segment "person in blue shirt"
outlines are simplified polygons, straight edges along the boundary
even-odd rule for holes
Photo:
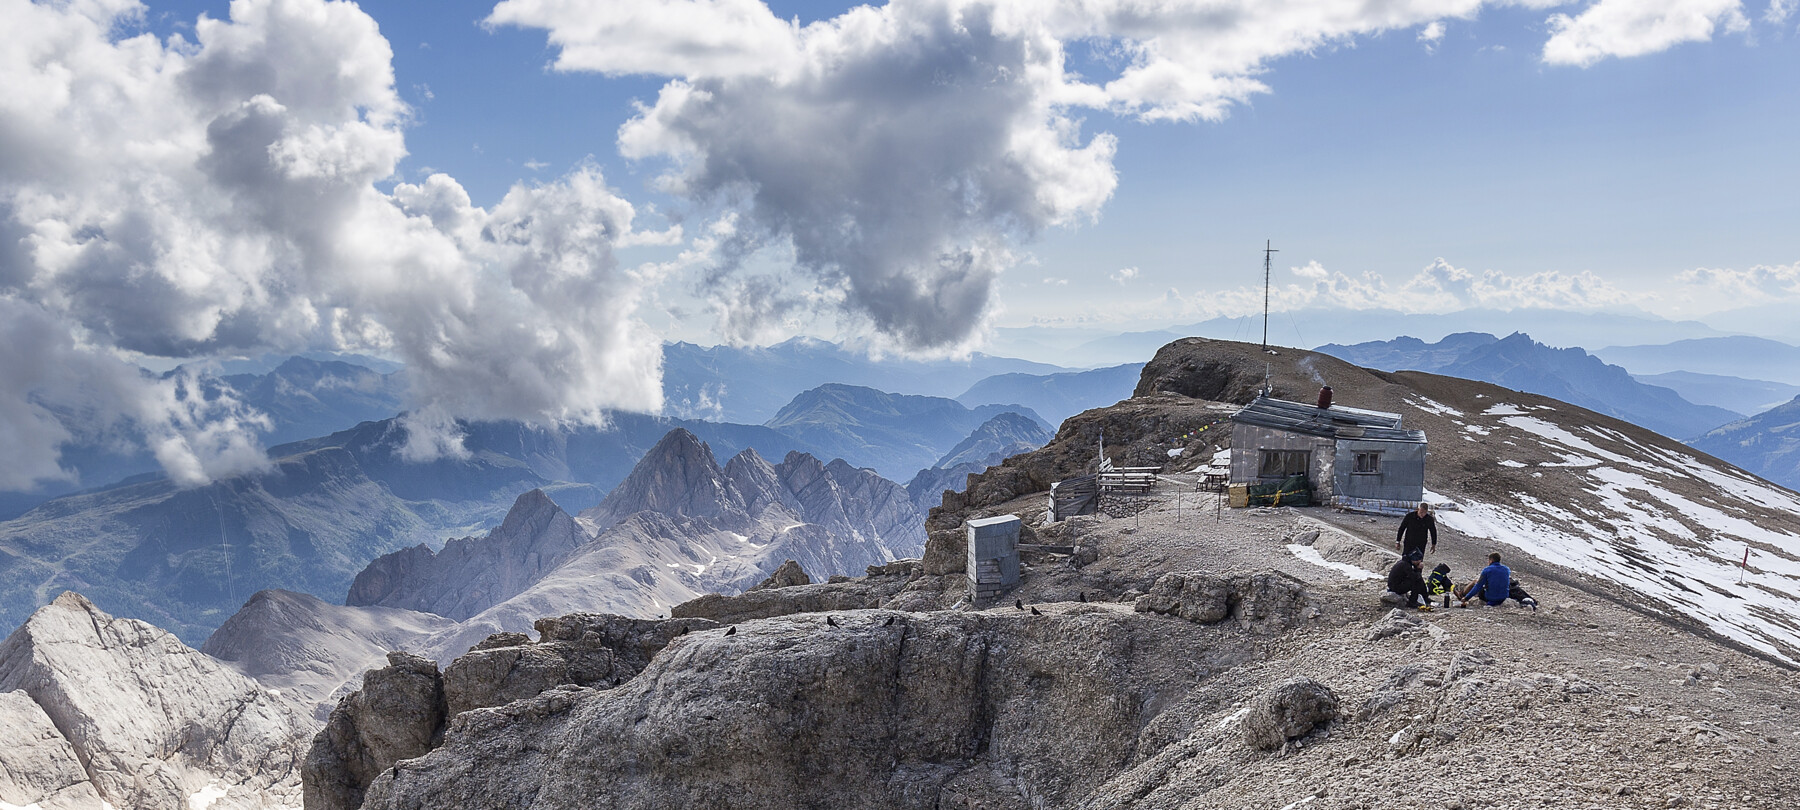
[[[1483,569],[1478,580],[1461,599],[1460,607],[1467,607],[1469,602],[1478,598],[1491,607],[1502,605],[1509,596],[1511,581],[1511,571],[1501,563],[1501,556],[1497,551],[1489,554],[1489,565]]]

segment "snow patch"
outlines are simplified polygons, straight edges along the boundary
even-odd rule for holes
[[[1512,468],[1524,468],[1526,465],[1515,460],[1507,459],[1496,462],[1501,466]]]
[[[1297,544],[1289,544],[1285,547],[1299,559],[1319,566],[1336,570],[1353,580],[1379,579],[1378,575],[1356,566],[1324,559],[1314,547]]]
[[[210,783],[189,797],[187,802],[190,810],[208,810],[212,804],[227,794],[227,789],[215,783]]]
[[[1526,412],[1518,406],[1504,403],[1500,403],[1489,407],[1483,414],[1487,416],[1500,416],[1521,415]]]
[[[1407,402],[1422,410],[1440,415],[1461,418],[1466,416],[1462,411],[1427,398],[1421,396],[1408,398]]]

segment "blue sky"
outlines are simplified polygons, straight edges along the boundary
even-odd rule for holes
[[[1693,302],[1669,285],[1684,270],[1790,265],[1800,259],[1800,152],[1791,145],[1800,120],[1800,63],[1793,23],[1763,24],[1767,6],[1744,5],[1752,30],[1580,67],[1544,63],[1548,9],[1487,7],[1474,20],[1450,20],[1435,43],[1420,42],[1422,26],[1348,38],[1269,61],[1259,77],[1271,89],[1233,107],[1224,121],[1146,122],[1101,111],[1082,112],[1082,132],[1116,134],[1118,186],[1095,220],[1051,229],[1023,245],[1024,261],[1005,272],[998,324],[1153,318],[1180,324],[1197,311],[1157,302],[1170,287],[1188,295],[1255,282],[1262,239],[1277,241],[1280,269],[1312,263],[1353,276],[1369,270],[1397,282],[1442,257],[1455,267],[1521,276],[1589,271],[1630,292],[1664,292],[1659,300],[1636,304],[1672,317],[1703,315],[1721,302]],[[666,77],[551,70],[557,51],[540,30],[481,25],[492,3],[362,3],[393,47],[397,89],[414,111],[399,176],[416,181],[432,170],[454,175],[479,205],[492,205],[515,183],[548,181],[585,161],[596,162],[625,198],[682,216],[692,208],[652,188],[665,163],[620,158],[615,138],[638,102],[653,101]],[[168,33],[201,13],[228,17],[225,2],[154,3],[152,27]],[[807,23],[840,15],[848,3],[771,3],[775,16]],[[1098,74],[1110,70],[1093,43],[1071,45],[1071,69]],[[711,326],[690,318],[661,324],[684,338],[713,342]],[[1125,267],[1138,273],[1122,283],[1109,278]]]
[[[1268,87],[1218,121],[1151,122],[1094,110],[1081,113],[1082,132],[1116,134],[1118,187],[1094,220],[1050,229],[1021,246],[1024,260],[1005,273],[998,324],[1152,318],[1191,322],[1195,309],[1156,303],[1170,287],[1188,295],[1255,282],[1262,239],[1277,241],[1280,269],[1311,262],[1353,276],[1372,270],[1394,283],[1442,257],[1456,267],[1518,275],[1590,271],[1626,291],[1667,293],[1641,306],[1672,317],[1702,315],[1720,302],[1693,304],[1669,285],[1684,270],[1789,265],[1800,259],[1800,153],[1791,146],[1800,111],[1800,59],[1791,19],[1639,56],[1604,59],[1585,67],[1544,63],[1548,10],[1501,7],[1447,23],[1439,41],[1420,42],[1422,26],[1348,38],[1269,61],[1259,77]],[[552,70],[557,51],[540,30],[481,25],[492,3],[363,3],[393,46],[397,89],[414,111],[399,176],[416,181],[432,170],[454,175],[479,205],[492,205],[516,182],[543,182],[590,160],[627,199],[681,216],[693,208],[651,187],[665,163],[620,158],[615,138],[638,102],[653,101],[666,77]],[[226,17],[225,3],[155,3],[153,26],[168,32],[202,12]],[[805,23],[835,17],[847,4],[777,3],[774,14]],[[1100,74],[1110,69],[1091,42],[1071,45],[1071,69]],[[663,323],[689,340],[718,339],[698,318]],[[1109,279],[1124,267],[1138,271],[1122,283]],[[1748,4],[1753,20],[1767,10]]]
[[[982,349],[1003,328],[1040,325],[1136,331],[1258,311],[1261,244],[1279,247],[1273,307],[1438,315],[1470,309],[1656,313],[1751,332],[1792,331],[1800,295],[1800,152],[1793,148],[1800,98],[1796,0],[1292,0],[1082,0],[904,0],[873,6],[686,0],[439,2],[0,0],[10,30],[0,52],[0,426],[17,461],[0,487],[62,476],[57,406],[137,424],[181,481],[260,461],[253,414],[180,400],[136,371],[210,358],[324,349],[382,355],[408,364],[421,455],[456,417],[595,422],[610,408],[659,409],[661,341],[764,343],[808,333],[889,352],[938,357]]]

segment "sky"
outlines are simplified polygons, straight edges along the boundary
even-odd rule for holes
[[[193,482],[261,463],[257,414],[136,374],[136,365],[325,348],[395,357],[412,369],[411,453],[456,453],[455,418],[600,421],[607,409],[657,410],[660,341],[766,343],[805,333],[899,354],[945,357],[980,349],[997,328],[1041,325],[1138,330],[1258,311],[1264,244],[1275,245],[1273,306],[1445,313],[1468,308],[1635,312],[1733,325],[1735,307],[1790,305],[1800,293],[1799,57],[1796,0],[1358,1],[901,0],[881,6],[741,0],[506,0],[497,4],[243,0],[238,2],[0,1],[12,31],[0,50],[0,376],[0,444],[20,460],[0,488],[69,476],[59,459],[70,411],[140,427],[172,476]]]

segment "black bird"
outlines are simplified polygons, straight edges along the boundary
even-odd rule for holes
[[[827,625],[833,627],[838,627],[837,623],[834,620],[831,616],[828,616],[826,620]]]
[[[886,621],[883,626],[885,627],[889,627],[894,625],[896,621],[896,617],[890,616]]]
[[[1021,610],[1025,609],[1021,599],[1015,599],[1015,605],[1016,609]]]
[[[724,636],[734,636],[737,632],[735,625],[728,628]]]
[[[1085,591],[1081,592],[1078,592],[1078,601],[1082,603],[1086,603],[1087,601],[1085,595]]]
[[[684,625],[678,634],[684,636],[689,633],[689,628]]]
[[[1031,614],[1035,616],[1039,616],[1043,615],[1035,606],[1030,609]]]

